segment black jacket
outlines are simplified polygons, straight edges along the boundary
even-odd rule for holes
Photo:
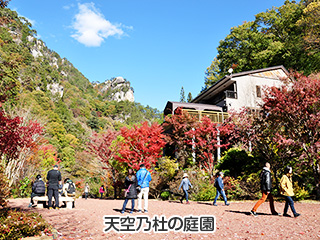
[[[271,173],[269,169],[265,167],[264,167],[262,171],[260,176],[261,178],[261,191],[264,191],[271,192],[272,186],[271,177]]]
[[[51,169],[53,170],[51,170],[47,173],[48,187],[50,189],[59,189],[59,181],[61,181],[61,173],[57,170]]]
[[[132,179],[131,181],[128,176],[125,179],[125,189],[128,189],[129,185],[130,186],[129,190],[127,194],[127,199],[136,199],[137,197],[137,189],[136,191],[137,184],[137,180],[135,176],[133,174]],[[131,183],[131,187],[130,185]]]
[[[43,181],[39,179],[40,180],[37,180],[33,183],[32,188],[32,192],[39,194],[45,194],[45,185]]]

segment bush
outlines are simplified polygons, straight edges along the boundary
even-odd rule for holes
[[[303,200],[307,198],[309,198],[309,192],[307,190],[306,191],[304,187],[301,188],[297,183],[297,182],[294,183],[294,187],[295,199],[298,201]]]
[[[160,195],[162,200],[168,200],[170,195],[171,194],[167,191],[165,191],[160,194],[162,195]]]
[[[46,234],[50,235],[51,233],[50,227],[41,216],[37,213],[27,213],[13,210],[6,208],[0,210],[0,240],[10,239],[13,240],[19,239],[23,237],[35,236],[40,235]]]
[[[199,191],[194,196],[194,200],[199,201],[210,201],[214,200],[216,193],[216,189],[211,181],[207,181],[199,185]]]
[[[157,165],[155,168],[155,171],[153,171],[152,176],[152,180],[150,183],[150,193],[149,191],[150,196],[157,199],[158,197],[162,198],[162,194],[164,190],[168,190],[169,186],[169,183],[177,173],[178,165],[178,163],[176,163],[176,159],[171,159],[168,157],[163,157],[158,160]]]
[[[224,183],[226,195],[229,200],[241,199],[242,198],[247,195],[246,194],[246,193],[241,186],[242,186],[241,181],[232,177],[227,177],[229,176],[225,177],[224,178]]]

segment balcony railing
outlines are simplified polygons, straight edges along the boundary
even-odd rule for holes
[[[229,114],[224,112],[218,112],[206,111],[202,111],[186,109],[181,109],[184,111],[188,112],[191,116],[195,116],[199,122],[202,118],[202,117],[206,116],[211,119],[211,121],[219,123],[225,122],[223,121],[229,117]]]

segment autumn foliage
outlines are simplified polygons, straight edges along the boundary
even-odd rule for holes
[[[218,148],[224,149],[229,145],[229,141],[225,141],[228,135],[232,132],[233,128],[233,124],[229,123],[230,124],[224,124],[213,122],[208,117],[204,116],[200,121],[196,123],[194,128],[187,132],[185,134],[187,138],[185,143],[193,146],[194,151],[197,153],[196,157],[200,160],[199,164],[205,168],[207,172],[211,174],[217,161],[217,157],[216,156]]]
[[[105,164],[106,164],[106,168],[108,168],[112,167],[111,161],[114,157],[115,151],[112,144],[113,142],[117,137],[119,133],[110,129],[107,130],[107,131],[100,134],[96,133],[93,133],[92,138],[91,136],[90,141],[87,145],[88,149],[87,151],[95,155]]]
[[[10,185],[18,179],[20,172],[29,156],[35,152],[32,150],[38,147],[36,139],[43,133],[43,127],[38,123],[34,121],[24,121],[23,118],[17,117],[12,118],[0,110],[0,158],[2,162],[5,169],[5,173],[9,180]]]
[[[118,149],[118,153],[115,157],[118,161],[126,164],[130,167],[134,169],[139,169],[140,164],[145,164],[146,168],[150,168],[155,165],[156,161],[162,156],[162,150],[165,145],[164,136],[162,127],[158,123],[154,123],[149,126],[148,122],[144,122],[140,125],[135,125],[130,129],[125,127],[121,129],[121,135],[123,138],[123,140],[119,142]]]

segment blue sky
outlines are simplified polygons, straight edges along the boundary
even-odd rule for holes
[[[11,0],[9,7],[28,19],[38,33],[38,37],[44,41],[48,47],[67,59],[92,82],[95,81],[102,82],[113,77],[121,76],[130,81],[135,91],[135,100],[145,106],[150,106],[162,111],[168,100],[180,101],[180,89],[183,85],[186,98],[189,92],[196,98],[204,84],[205,71],[217,54],[217,48],[220,40],[224,39],[230,31],[231,27],[240,25],[245,21],[253,21],[255,14],[283,5],[284,0],[270,0],[266,1],[248,0],[227,0],[223,1],[209,0],[97,0],[93,1],[71,0],[46,1],[42,0]]]

